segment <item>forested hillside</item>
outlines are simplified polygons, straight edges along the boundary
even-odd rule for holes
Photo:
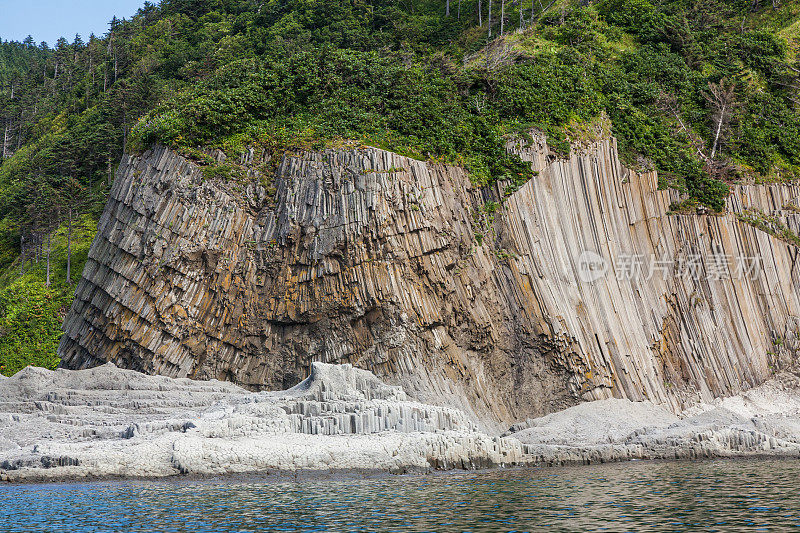
[[[0,372],[10,374],[29,363],[54,366],[61,314],[70,300],[114,168],[124,150],[140,151],[155,142],[169,145],[204,164],[210,164],[199,148],[217,147],[232,155],[254,144],[275,153],[298,147],[317,147],[353,140],[418,157],[466,165],[478,185],[506,177],[520,184],[531,176],[519,160],[506,154],[503,140],[534,128],[545,131],[556,149],[568,153],[570,140],[584,140],[610,130],[618,137],[626,162],[638,168],[657,168],[666,185],[683,189],[694,202],[722,211],[728,183],[739,181],[790,180],[800,176],[800,1],[646,0],[553,1],[471,0],[164,0],[157,5],[147,2],[131,18],[111,21],[107,34],[48,43],[0,41]],[[236,178],[236,166],[208,165],[209,176]]]

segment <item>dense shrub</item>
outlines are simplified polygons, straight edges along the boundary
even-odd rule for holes
[[[59,363],[56,351],[61,335],[61,316],[64,306],[69,305],[72,295],[60,287],[47,288],[43,282],[35,276],[29,275],[19,279],[0,292],[0,368],[0,373],[4,375],[12,375],[26,366],[31,365],[54,369]]]
[[[516,177],[525,171],[519,159],[506,154],[500,124],[469,107],[454,80],[423,65],[405,66],[395,57],[375,53],[326,48],[318,53],[304,51],[268,61],[246,59],[232,63],[221,69],[207,80],[180,93],[140,119],[131,132],[134,147],[140,149],[156,142],[178,147],[229,145],[227,138],[245,133],[238,143],[261,143],[269,147],[282,147],[285,130],[308,133],[303,138],[334,139],[359,139],[420,158],[437,157],[456,163],[470,163],[478,173],[488,173],[494,177],[510,175]]]

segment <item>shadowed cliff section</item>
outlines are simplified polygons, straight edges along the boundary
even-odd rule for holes
[[[244,183],[204,180],[201,168],[163,147],[122,161],[65,326],[59,353],[66,368],[86,368],[110,361],[122,367],[175,377],[220,378],[252,388],[281,388],[299,383],[312,361],[353,364],[372,371],[422,401],[463,408],[492,427],[551,412],[585,400],[616,397],[665,403],[675,410],[693,401],[734,394],[768,379],[776,368],[794,363],[800,308],[795,247],[739,219],[746,209],[766,213],[796,231],[798,188],[785,186],[737,187],[730,202],[730,215],[667,215],[676,193],[656,190],[657,176],[632,172],[621,166],[613,139],[596,143],[566,160],[557,160],[538,136],[530,146],[513,146],[540,174],[504,200],[503,183],[492,189],[474,189],[463,169],[421,162],[373,148],[327,150],[284,157],[275,171],[275,198],[255,179]],[[616,279],[619,258],[632,254],[662,258],[700,257],[699,279],[668,272],[663,278]],[[708,262],[717,254],[760,258],[755,279],[712,278]],[[581,279],[578,259],[587,250],[606,260],[610,273],[592,282]],[[256,178],[261,161],[251,153],[242,159]]]

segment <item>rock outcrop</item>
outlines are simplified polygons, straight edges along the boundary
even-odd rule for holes
[[[408,401],[401,389],[385,385],[369,372],[346,365],[337,366],[314,363],[309,378],[287,391],[253,393],[227,382],[206,382],[146,375],[118,368],[110,363],[90,370],[74,371],[60,369],[55,372],[31,367],[0,383],[0,478],[10,482],[89,477],[162,477],[182,474],[203,475],[301,470],[334,472],[371,471],[399,472],[437,468],[470,468],[519,464],[524,458],[524,445],[517,440],[488,436],[478,431],[475,424],[461,411]]]
[[[588,402],[513,426],[505,437],[486,435],[463,411],[409,401],[402,389],[384,384],[371,373],[345,365],[312,364],[310,376],[295,387],[281,392],[252,392],[226,382],[152,376],[118,368],[110,363],[87,370],[48,370],[30,367],[0,382],[0,481],[22,482],[86,478],[129,477],[155,478],[169,476],[285,472],[398,472],[482,468],[498,466],[583,464],[634,459],[752,456],[757,455],[800,457],[800,379],[783,374],[740,396],[696,406],[681,418],[652,403],[615,399]]]
[[[721,457],[769,456],[800,457],[800,380],[794,374],[782,373],[763,384],[740,395],[717,400],[711,405],[697,404],[679,417],[650,402],[633,402],[621,399],[610,399],[584,403],[557,413],[515,425],[505,434],[526,444],[525,452],[536,457],[536,462],[548,464],[610,462],[637,459],[691,459]]]
[[[736,394],[762,382],[796,359],[800,311],[800,281],[795,261],[798,247],[749,217],[755,212],[796,232],[800,225],[798,186],[735,186],[727,215],[670,214],[678,193],[658,189],[656,174],[631,172],[619,163],[614,140],[600,141],[564,160],[552,156],[542,138],[530,145],[511,145],[539,174],[516,191],[502,183],[490,189],[474,188],[463,168],[421,162],[374,148],[333,149],[285,156],[274,171],[275,195],[261,183],[262,161],[252,152],[241,159],[252,175],[242,182],[205,180],[200,167],[162,147],[121,163],[69,315],[59,350],[65,368],[88,368],[110,361],[121,367],[167,376],[227,380],[255,390],[284,388],[298,383],[313,361],[350,364],[369,370],[423,402],[460,408],[491,430],[593,399],[652,400],[676,412],[695,402]],[[624,266],[641,261],[661,260],[655,276],[627,275]],[[755,258],[754,274],[736,272],[740,258]]]

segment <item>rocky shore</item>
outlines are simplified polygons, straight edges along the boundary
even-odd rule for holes
[[[717,400],[711,404],[699,404],[685,411],[678,416],[653,403],[614,399],[585,403],[563,411],[513,426],[507,434],[528,445],[525,451],[536,456],[539,463],[558,464],[565,462],[606,462],[639,459],[695,459],[699,458],[765,456],[800,457],[800,380],[792,374],[779,375],[760,386],[733,397]]]
[[[80,371],[28,368],[0,383],[0,476],[8,482],[90,477],[162,477],[182,474],[199,475],[305,470],[402,472],[408,470],[438,468],[468,468],[520,464],[526,459],[521,441],[485,435],[461,411],[409,401],[401,389],[385,385],[369,372],[344,365],[313,364],[309,378],[287,391],[254,393],[225,382],[206,382],[146,375],[108,365]]]
[[[612,399],[585,403],[560,412],[514,425],[503,437],[485,434],[463,411],[410,401],[402,389],[384,384],[371,373],[345,365],[312,364],[310,376],[294,388],[279,392],[251,392],[230,383],[150,376],[109,365],[78,371],[28,368],[0,383],[0,480],[16,482],[115,477],[155,477],[284,471],[373,471],[396,472],[503,466],[581,463],[635,459],[660,459],[765,455],[800,457],[800,379],[785,373],[742,395],[695,407],[679,416],[651,403]]]

